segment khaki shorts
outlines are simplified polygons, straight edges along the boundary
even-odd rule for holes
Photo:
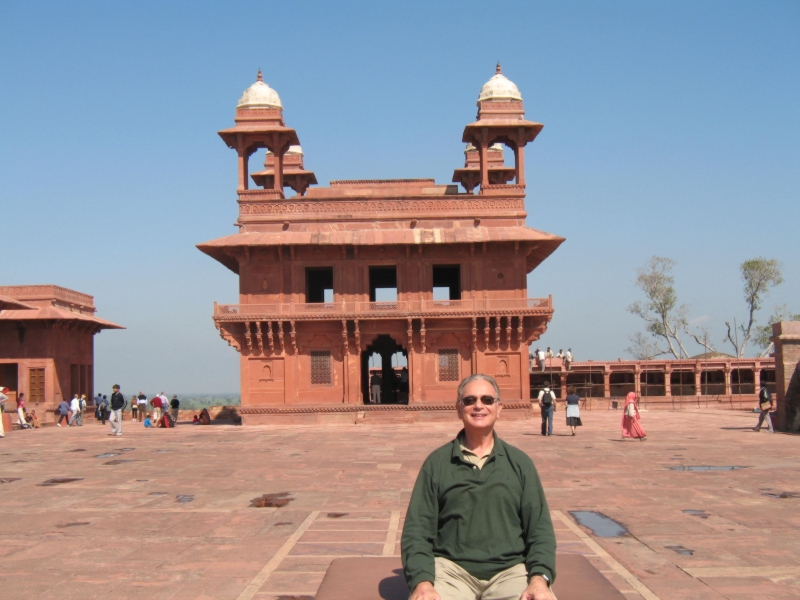
[[[526,569],[523,564],[516,565],[497,574],[492,579],[487,581],[478,579],[469,574],[466,570],[450,560],[440,557],[435,557],[435,580],[434,587],[440,596],[442,600],[519,600],[528,585],[528,579]]]

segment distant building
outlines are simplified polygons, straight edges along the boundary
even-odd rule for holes
[[[296,131],[285,125],[280,97],[261,78],[245,91],[236,108],[235,126],[218,133],[238,155],[238,233],[197,246],[239,276],[240,304],[214,306],[214,322],[222,337],[240,353],[242,413],[245,423],[265,422],[277,416],[310,420],[337,413],[366,414],[404,410],[409,416],[452,408],[458,383],[467,375],[480,372],[496,377],[508,406],[529,409],[528,345],[544,333],[553,313],[552,297],[528,298],[526,276],[556,250],[564,238],[525,226],[524,146],[535,139],[543,125],[525,120],[522,97],[517,87],[502,74],[499,68],[479,92],[477,120],[464,128],[465,166],[454,170],[453,185],[438,185],[431,179],[331,181],[329,187],[313,187],[317,178],[306,167]],[[368,358],[374,352],[382,357],[381,407],[370,407]],[[262,189],[248,189],[248,159],[258,149],[266,149],[264,169],[251,177]],[[408,371],[400,383],[390,357],[398,353],[407,357]],[[513,152],[513,166],[504,166],[503,145]],[[286,199],[286,186],[298,194]]]
[[[624,397],[631,391],[637,392],[649,406],[680,407],[684,402],[689,406],[698,401],[719,403],[736,408],[754,406],[755,396],[763,384],[774,394],[776,390],[775,358],[739,358],[716,352],[684,359],[593,361],[573,362],[568,371],[562,360],[557,358],[547,359],[545,371],[532,370],[529,375],[532,392],[537,392],[546,385],[552,388],[559,398],[566,398],[566,386],[575,386],[581,398],[607,399]]]
[[[63,399],[69,399],[76,393],[92,398],[94,394],[93,383],[94,374],[93,336],[104,329],[125,329],[120,326],[96,317],[93,297],[76,291],[54,285],[0,286],[0,387],[8,387],[11,391],[9,397],[14,401],[19,393],[25,393],[29,408],[41,409],[52,408]]]

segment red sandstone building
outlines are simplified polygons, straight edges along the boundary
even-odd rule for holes
[[[9,398],[14,402],[19,393],[25,393],[29,408],[37,409],[39,416],[45,415],[43,409],[54,408],[63,398],[68,400],[75,394],[85,394],[90,400],[93,395],[93,336],[104,329],[123,329],[123,327],[97,317],[92,296],[54,285],[0,286],[0,387],[10,388]]]
[[[465,166],[454,170],[453,184],[437,185],[432,179],[331,181],[329,187],[315,187],[315,173],[306,170],[296,131],[285,125],[280,98],[261,78],[244,92],[236,108],[235,126],[218,133],[238,157],[238,233],[197,246],[240,276],[240,304],[215,306],[214,321],[222,337],[240,353],[242,413],[246,423],[262,422],[278,416],[318,418],[326,414],[397,410],[418,414],[451,407],[460,379],[478,371],[496,376],[507,405],[529,401],[528,345],[542,335],[553,314],[552,297],[528,298],[526,277],[565,240],[561,237],[526,227],[524,149],[544,127],[525,119],[522,97],[516,86],[501,74],[500,68],[479,92],[477,121],[466,125],[461,139],[467,145]],[[383,358],[383,405],[369,406],[368,357],[375,352]],[[408,363],[408,392],[397,386],[390,358],[400,352]],[[248,157],[265,149],[264,170],[248,176]],[[513,154],[513,168],[504,166],[503,145]],[[250,177],[261,188],[249,189]],[[444,292],[444,297],[434,297],[434,289]],[[286,187],[297,194],[287,198]]]

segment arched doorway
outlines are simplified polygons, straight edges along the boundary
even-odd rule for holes
[[[407,351],[389,335],[383,334],[377,336],[367,348],[361,353],[361,383],[363,404],[371,404],[370,385],[371,376],[377,373],[380,377],[381,391],[381,404],[408,404],[408,375],[407,368],[403,376],[403,365],[397,365],[393,357],[399,354],[407,360]],[[374,373],[370,373],[370,357],[376,353],[380,358],[380,370],[372,369]],[[395,366],[400,366],[399,370],[395,370]]]

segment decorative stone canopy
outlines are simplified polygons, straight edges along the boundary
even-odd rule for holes
[[[483,85],[479,95],[478,102],[482,102],[488,100],[507,100],[522,101],[522,96],[517,86],[502,74],[500,63],[498,62],[495,75],[489,81]]]
[[[281,101],[276,91],[269,87],[263,80],[262,73],[260,68],[257,75],[257,81],[245,90],[238,102],[237,109],[276,108],[282,108]]]

